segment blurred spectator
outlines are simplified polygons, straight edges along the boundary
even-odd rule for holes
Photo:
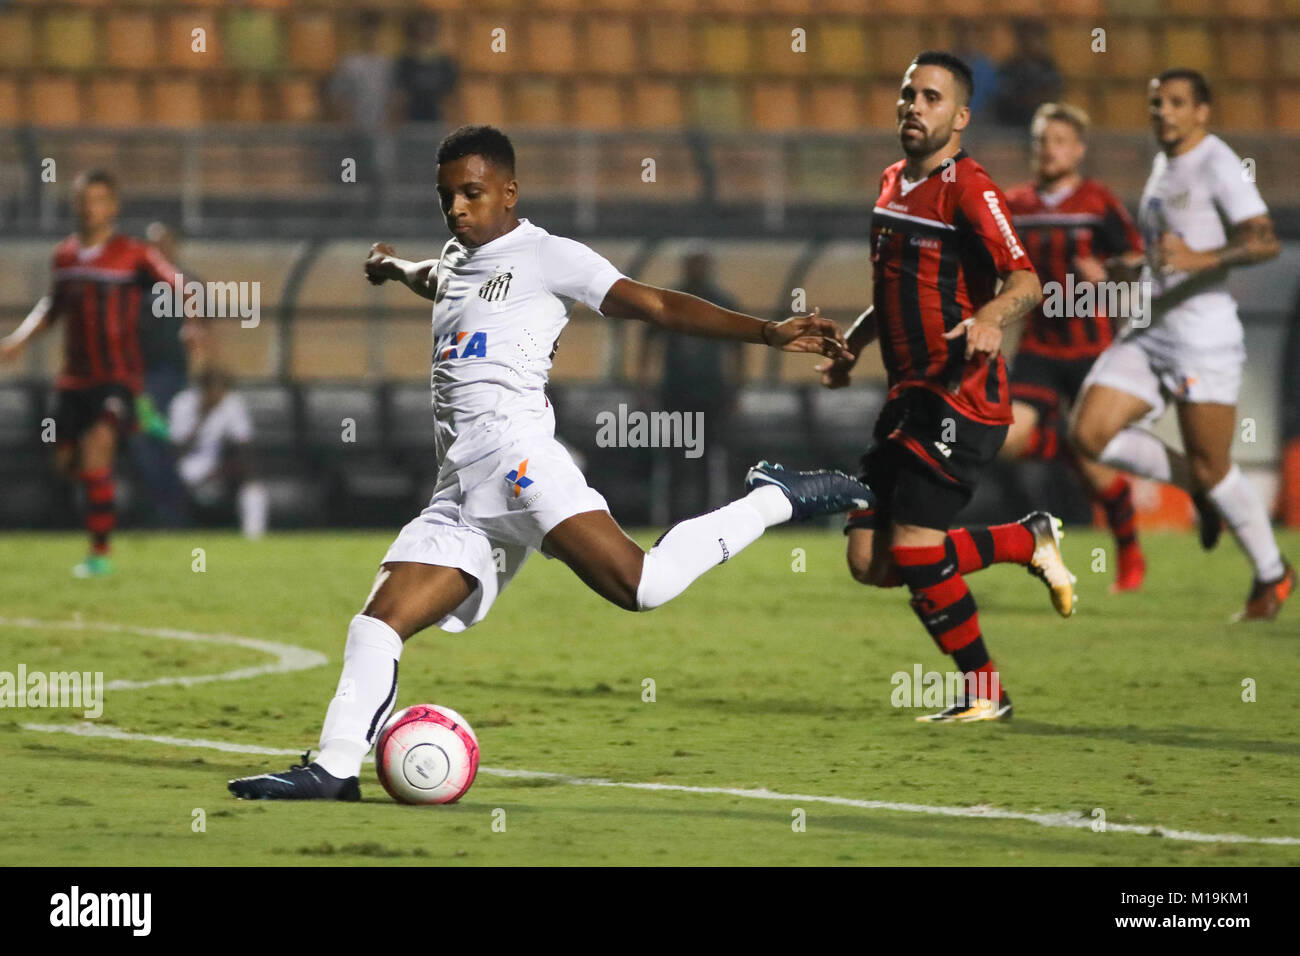
[[[1015,50],[998,70],[996,96],[994,110],[997,123],[1014,127],[1018,130],[1029,124],[1038,106],[1044,102],[1057,100],[1063,90],[1063,80],[1052,55],[1045,26],[1040,21],[1022,20],[1015,24]]]
[[[418,16],[408,29],[408,45],[406,53],[397,61],[395,72],[395,84],[403,99],[405,119],[410,122],[435,123],[443,121],[443,99],[455,89],[459,73],[457,61],[439,47],[439,21],[434,13]]]
[[[170,405],[170,431],[180,459],[178,469],[201,523],[211,523],[227,518],[233,503],[244,535],[251,539],[261,538],[267,527],[268,494],[265,486],[254,478],[250,449],[253,432],[251,417],[242,399],[230,390],[230,379],[226,372],[210,364],[197,376],[196,384],[177,395]]]
[[[975,39],[975,26],[970,20],[958,18],[952,22],[952,51],[971,68],[974,90],[969,104],[972,115],[978,115],[981,109],[991,102],[992,96],[997,87],[997,68],[990,57],[980,49]]]
[[[136,402],[140,430],[128,440],[144,493],[139,497],[142,524],[176,528],[186,522],[185,492],[179,478],[164,416],[174,397],[186,386],[190,354],[194,353],[198,365],[207,340],[207,320],[201,317],[190,327],[188,340],[179,317],[169,314],[157,316],[153,307],[158,296],[150,288],[142,298],[138,319],[139,339],[144,372],[144,390]],[[153,222],[146,228],[146,239],[168,261],[175,265],[186,281],[202,281],[192,274],[187,275],[178,258],[179,244],[176,232],[161,222]],[[169,289],[163,296],[172,296]]]
[[[357,130],[376,131],[389,125],[394,101],[394,72],[392,60],[381,48],[382,17],[371,10],[363,14],[359,23],[358,49],[342,58],[328,81],[327,96],[333,117]]]
[[[656,358],[662,356],[662,372],[656,410],[703,413],[703,457],[690,459],[679,449],[660,449],[656,454],[652,481],[654,509],[669,513],[652,515],[652,523],[658,524],[723,505],[728,498],[729,470],[725,443],[735,392],[742,379],[741,347],[738,343],[681,334],[663,333],[650,326],[644,339],[639,363],[641,380],[647,378]],[[683,277],[674,288],[734,311],[737,303],[715,283],[713,258],[701,244],[687,249],[682,261]]]

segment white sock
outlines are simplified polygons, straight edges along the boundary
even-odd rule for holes
[[[1153,434],[1141,428],[1128,427],[1121,430],[1108,444],[1098,458],[1102,463],[1137,475],[1168,483],[1173,473],[1170,457],[1171,453],[1165,444]]]
[[[660,606],[678,595],[697,578],[713,567],[724,562],[757,539],[767,527],[789,520],[792,514],[791,504],[779,488],[767,486],[755,490],[745,497],[716,510],[678,523],[646,554],[637,593],[638,610],[647,610]]]
[[[259,482],[246,482],[240,488],[238,494],[238,506],[242,531],[245,537],[255,540],[261,538],[266,531],[269,496],[265,486]]]
[[[1233,464],[1221,482],[1209,491],[1208,495],[1232,531],[1240,546],[1254,566],[1257,580],[1272,583],[1284,574],[1283,561],[1274,536],[1267,510],[1253,483]]]
[[[328,708],[320,738],[321,752],[315,761],[333,776],[344,778],[358,775],[364,758],[394,707],[397,695],[397,667],[402,649],[402,640],[387,623],[358,613],[351,621],[345,647],[343,667],[336,693]]]

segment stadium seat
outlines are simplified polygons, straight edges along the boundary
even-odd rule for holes
[[[458,51],[462,61],[462,68],[468,73],[480,72],[497,73],[517,73],[524,61],[528,46],[526,34],[522,27],[517,27],[517,20],[506,12],[480,12],[476,10],[467,17],[463,45]],[[494,52],[494,32],[498,30],[504,30],[505,51]]]
[[[510,99],[511,113],[510,120],[512,124],[528,126],[557,127],[565,124],[570,117],[561,81],[555,78],[527,77],[516,82]]]
[[[632,95],[632,111],[629,120],[634,127],[645,129],[674,129],[681,126],[684,120],[684,110],[681,90],[676,83],[669,81],[638,78],[633,82]]]
[[[810,438],[817,450],[817,456],[823,467],[837,467],[855,474],[861,456],[870,445],[873,426],[886,399],[887,389],[883,381],[863,385],[859,380],[863,376],[856,374],[853,388],[829,390],[816,385],[807,386],[810,415]]]
[[[1271,0],[1220,0],[1220,9],[1216,11],[1219,15],[1232,18],[1265,21],[1274,19],[1275,15],[1273,11],[1274,5]]]
[[[15,126],[23,121],[22,108],[22,99],[17,81],[9,77],[0,76],[0,125],[10,125]]]
[[[602,79],[578,80],[573,89],[573,112],[571,120],[574,125],[586,129],[614,129],[629,125],[623,90],[618,82]]]
[[[552,363],[551,380],[558,382],[588,382],[604,379],[608,365],[613,360],[610,354],[611,329],[609,320],[592,312],[584,306],[575,306],[571,318],[560,339]]]
[[[190,77],[169,77],[156,79],[153,85],[151,119],[159,125],[180,128],[195,128],[201,126],[204,121],[203,98],[198,80]]]
[[[819,84],[813,88],[811,96],[810,125],[819,130],[838,132],[858,132],[865,127],[866,113],[860,88],[854,83],[845,82],[841,83]]]
[[[73,126],[78,124],[82,119],[79,85],[76,79],[65,74],[53,75],[38,75],[33,77],[28,87],[26,121],[47,126]]]
[[[899,71],[899,78],[874,82],[868,87],[866,103],[865,125],[874,128],[891,128],[897,125],[897,107],[902,71]]]
[[[765,383],[745,384],[738,390],[735,411],[729,423],[729,450],[741,461],[755,461],[762,458],[780,462],[791,468],[818,466],[815,453],[808,449],[805,435],[807,428],[807,415],[803,388]]]
[[[498,125],[506,124],[504,81],[495,77],[471,77],[463,79],[458,85],[458,89],[455,95],[459,104],[455,111],[455,115],[463,117],[473,117],[476,122]]]
[[[638,409],[638,391],[632,386],[614,383],[593,383],[589,384],[562,384],[548,390],[557,418],[557,431],[563,434],[566,440],[586,451],[597,447],[598,417],[602,413],[617,413],[620,403],[630,409]]]
[[[97,76],[90,81],[90,114],[89,121],[92,125],[115,127],[126,127],[138,125],[142,122],[144,111],[139,82],[132,76],[117,77],[107,76]]]
[[[1279,130],[1287,132],[1300,132],[1300,86],[1291,85],[1278,88],[1276,95],[1276,106],[1275,115],[1276,125]]]
[[[526,64],[529,71],[542,74],[558,74],[565,75],[575,72],[577,61],[577,43],[573,17],[549,16],[533,16],[527,20],[526,33]]]
[[[246,383],[237,381],[234,388],[247,407],[253,426],[253,447],[261,449],[275,448],[286,450],[295,449],[301,429],[297,399],[293,388],[287,385]]]
[[[36,48],[35,31],[33,25],[34,15],[26,10],[0,11],[0,68],[28,67],[34,64]]]
[[[806,126],[808,114],[803,105],[803,88],[792,81],[777,81],[760,81],[754,84],[751,92],[752,112],[751,126],[762,131],[787,131],[793,126]]]
[[[1158,12],[1169,16],[1186,17],[1205,17],[1213,14],[1216,0],[1162,0],[1144,0],[1148,4],[1154,4],[1161,8]],[[1124,8],[1123,0],[1112,0],[1112,14],[1120,13]]]
[[[369,386],[337,385],[309,385],[301,390],[303,437],[311,448],[338,453],[340,458],[351,451],[376,449],[382,445],[383,435],[379,396],[375,388]]]
[[[125,69],[141,70],[153,67],[157,62],[158,53],[155,20],[152,14],[139,11],[126,11],[111,13],[106,20],[104,36],[106,60],[108,65]]]
[[[419,459],[426,459],[425,464],[432,462],[435,445],[435,423],[430,386],[426,382],[422,384],[397,384],[389,386],[385,391],[385,422],[386,446],[403,458],[410,456]]]
[[[338,58],[337,42],[334,17],[330,13],[322,11],[305,11],[294,14],[288,23],[288,38],[289,66],[294,69],[327,72],[332,69]]]
[[[1215,91],[1216,123],[1221,129],[1262,131],[1270,129],[1273,125],[1268,116],[1269,112],[1267,103],[1257,87],[1238,85],[1219,89]]]
[[[1300,78],[1300,26],[1291,25],[1276,29],[1277,46],[1277,58],[1278,72],[1283,76],[1291,78]]]
[[[1218,31],[1220,75],[1225,78],[1239,80],[1265,80],[1277,73],[1273,60],[1273,40],[1274,29],[1261,27],[1251,24],[1234,24],[1224,26]],[[1256,98],[1260,99],[1260,90],[1255,89]]]
[[[734,19],[720,20],[705,20],[699,28],[701,59],[702,70],[712,74],[736,76],[744,73],[750,68],[750,37],[747,25],[742,21]]]
[[[897,91],[897,83],[917,52],[926,48],[920,22],[909,18],[895,18],[879,23],[873,32],[876,49],[870,61],[876,76],[892,80]]]
[[[389,381],[421,381],[428,385],[432,336],[428,306],[412,296],[409,291],[396,282],[389,284],[404,292],[406,301],[414,303],[414,307],[404,309],[398,315],[386,314],[382,327],[382,357],[383,377]]]
[[[268,119],[266,93],[262,83],[256,79],[241,79],[234,84],[230,91],[228,109],[222,118],[239,123],[259,123]]]
[[[319,84],[315,80],[305,77],[288,78],[278,84],[279,115],[284,121],[294,123],[309,123],[319,121],[323,114]]]
[[[641,69],[637,40],[632,21],[626,18],[592,15],[584,20],[582,33],[583,69],[593,73],[626,76],[637,74]]]
[[[1103,93],[1103,116],[1098,120],[1099,124],[1116,129],[1138,130],[1146,128],[1148,124],[1148,107],[1146,90],[1133,85],[1125,84],[1108,86]]]
[[[745,127],[746,113],[740,89],[730,81],[702,80],[691,85],[689,124],[703,129],[726,130],[736,130]]]
[[[865,74],[868,68],[867,51],[867,38],[862,24],[856,20],[832,20],[823,22],[816,28],[808,56],[812,58],[812,67],[815,72],[858,78]]]
[[[645,26],[647,68],[653,74],[680,75],[690,73],[696,68],[695,50],[695,35],[686,19],[680,16],[652,18]]]
[[[228,39],[225,45],[225,63],[236,70],[267,71],[278,69],[283,66],[284,48],[280,19],[275,13],[263,10],[235,10],[227,14],[225,21]]]
[[[793,50],[794,39],[791,33],[796,25],[786,21],[773,22],[757,26],[756,69],[767,75],[804,75],[812,70],[811,59],[815,55],[808,50],[807,26],[803,27],[805,31],[805,44],[803,53]]]
[[[1213,56],[1209,32],[1205,25],[1200,23],[1191,24],[1169,23],[1164,26],[1164,51],[1162,62],[1175,63],[1183,67],[1210,72],[1213,64]]]
[[[56,9],[47,13],[43,25],[41,59],[44,66],[57,69],[86,69],[96,64],[96,29],[94,17],[89,12]]]
[[[1078,31],[1082,37],[1076,56],[1085,63],[1090,63],[1100,67],[1104,75],[1135,80],[1145,80],[1160,70],[1161,62],[1156,35],[1148,26],[1139,21],[1131,24],[1115,24],[1107,30],[1107,47],[1105,53],[1090,53],[1089,36],[1084,31]]]
[[[196,10],[169,14],[165,28],[164,65],[189,70],[215,70],[223,63],[221,51],[222,35],[213,12]],[[193,31],[203,29],[204,52],[196,52],[193,48],[195,41]]]

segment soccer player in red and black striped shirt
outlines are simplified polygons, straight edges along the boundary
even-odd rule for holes
[[[907,585],[913,608],[935,642],[965,676],[965,694],[948,709],[920,720],[996,720],[1011,716],[1011,702],[984,645],[975,602],[961,575],[1001,561],[1020,563],[1047,583],[1058,612],[1067,617],[1074,609],[1073,580],[1059,553],[1057,520],[1041,511],[1006,526],[950,530],[954,518],[972,497],[979,474],[996,455],[1012,420],[1005,363],[1000,353],[1003,325],[1023,315],[1040,301],[1040,283],[1012,225],[1003,193],[961,146],[973,86],[969,68],[953,54],[929,50],[917,56],[903,77],[898,104],[898,133],[906,158],[885,169],[872,217],[873,306],[858,320],[848,337],[852,354],[879,337],[890,392],[875,429],[876,443],[864,457],[862,479],[878,495],[875,509],[849,513],[848,562],[856,580],[879,586]],[[847,385],[853,361],[842,357],[818,366],[828,387]]]
[[[1003,456],[1051,459],[1063,454],[1077,470],[1095,499],[1102,505],[1118,547],[1117,573],[1112,591],[1134,591],[1141,587],[1146,566],[1137,539],[1130,481],[1121,471],[1073,455],[1066,446],[1063,405],[1073,406],[1092,363],[1115,337],[1111,318],[1105,314],[1105,297],[1094,297],[1098,305],[1081,315],[1050,315],[1045,303],[1031,310],[1010,373],[1014,421],[1001,452]],[[1067,104],[1045,103],[1038,109],[1031,124],[1034,181],[1011,189],[1007,195],[1012,221],[1043,284],[1055,283],[1062,293],[1055,302],[1073,302],[1072,289],[1107,279],[1105,261],[1142,250],[1141,235],[1120,201],[1101,183],[1081,176],[1089,121],[1086,112]]]
[[[82,577],[111,573],[109,540],[116,523],[113,465],[120,438],[135,427],[135,402],[144,382],[137,325],[143,291],[157,282],[174,283],[176,271],[152,246],[116,232],[119,201],[115,179],[107,172],[96,170],[79,175],[74,192],[79,229],[56,247],[53,259],[51,293],[42,299],[16,331],[0,341],[0,358],[11,359],[21,354],[30,340],[62,317],[65,324],[63,363],[56,382],[55,427],[57,469],[69,477],[78,477],[85,491],[87,529],[90,536],[90,555],[73,570]]]

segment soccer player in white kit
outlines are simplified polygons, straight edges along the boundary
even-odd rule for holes
[[[366,606],[350,623],[339,687],[326,713],[317,760],[281,772],[230,781],[230,791],[241,798],[358,800],[360,765],[396,702],[398,661],[406,638],[432,625],[455,633],[482,620],[503,588],[535,549],[566,562],[594,591],[626,610],[650,610],[675,597],[698,577],[756,540],[768,526],[789,520],[871,506],[871,491],[841,471],[795,472],[760,462],[745,478],[750,493],[727,506],[674,525],[647,554],[625,534],[554,435],[555,415],[544,390],[556,344],[574,300],[611,317],[646,321],[665,329],[838,357],[847,351],[835,324],[814,314],[773,323],[724,309],[695,297],[634,282],[584,244],[551,234],[515,214],[514,151],[506,135],[491,127],[469,126],[451,133],[438,149],[437,193],[452,236],[438,259],[418,263],[399,259],[385,243],[373,246],[364,271],[372,283],[397,280],[434,302],[432,384],[439,472],[431,503],[401,531],[385,556]]]
[[[1230,456],[1245,353],[1243,332],[1234,300],[1224,284],[1228,268],[1270,260],[1281,252],[1268,210],[1234,150],[1208,130],[1211,93],[1203,76],[1193,70],[1171,69],[1150,81],[1150,117],[1160,147],[1141,199],[1138,221],[1148,251],[1111,263],[1110,279],[1140,279],[1151,284],[1150,315],[1134,315],[1121,337],[1098,358],[1084,384],[1071,436],[1078,451],[1091,460],[1182,487],[1194,495],[1202,516],[1202,545],[1212,547],[1217,537],[1218,517],[1231,529],[1255,570],[1246,606],[1235,620],[1273,619],[1295,587],[1295,571],[1279,552],[1263,500]],[[1186,455],[1178,454],[1137,423],[1160,416],[1168,399],[1175,403]]]

